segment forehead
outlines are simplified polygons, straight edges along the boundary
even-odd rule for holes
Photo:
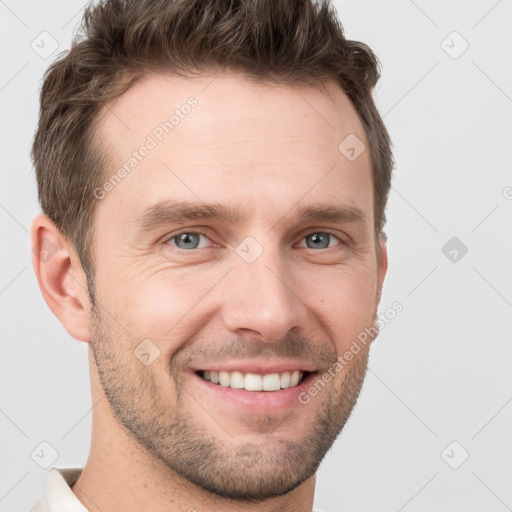
[[[314,127],[318,123],[336,130],[344,126],[352,125],[356,129],[362,128],[360,120],[347,96],[333,80],[319,82],[314,85],[297,85],[289,83],[257,82],[240,73],[223,71],[216,74],[206,74],[194,77],[183,77],[170,74],[148,74],[141,78],[121,96],[108,104],[101,114],[103,131],[118,130],[123,126],[129,133],[135,125],[144,126],[144,121],[165,120],[190,97],[195,97],[198,101],[202,111],[208,111],[211,115],[210,122],[231,118],[242,120],[249,124],[247,128],[254,128],[254,121],[262,122],[262,116],[269,117],[270,109],[274,112],[274,122],[281,118],[284,124],[290,119],[308,118]],[[206,127],[206,115],[200,121]],[[218,129],[220,123],[215,123]]]
[[[238,74],[223,74],[186,78],[169,75],[151,75],[138,82],[123,95],[104,109],[96,130],[97,137],[111,164],[104,177],[106,182],[121,169],[125,170],[102,202],[101,208],[128,204],[135,215],[154,203],[172,198],[183,201],[198,200],[225,201],[227,197],[239,197],[237,203],[253,210],[259,205],[286,204],[287,200],[297,202],[301,194],[308,194],[312,201],[317,202],[326,195],[362,209],[371,209],[372,198],[370,157],[367,149],[353,162],[341,153],[339,147],[348,136],[355,136],[368,148],[362,123],[348,98],[334,82],[326,82],[320,87],[279,84],[257,84]]]

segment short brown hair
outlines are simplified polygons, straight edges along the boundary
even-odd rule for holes
[[[118,97],[140,78],[152,71],[188,76],[206,71],[227,69],[237,71],[256,81],[290,84],[320,84],[327,80],[334,80],[350,99],[364,125],[370,149],[373,174],[375,235],[384,238],[385,210],[390,187],[393,162],[390,138],[373,100],[372,93],[380,75],[380,65],[372,50],[363,43],[346,39],[335,11],[328,0],[102,0],[86,8],[80,29],[74,39],[70,50],[60,55],[45,74],[40,99],[41,107],[38,127],[32,147],[32,156],[36,172],[39,200],[43,211],[72,243],[87,276],[91,294],[93,287],[94,265],[90,255],[96,199],[92,191],[104,181],[107,161],[94,138],[94,126],[101,108]]]

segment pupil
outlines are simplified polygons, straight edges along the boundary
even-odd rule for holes
[[[320,234],[316,234],[310,235],[311,239],[313,242],[313,247],[318,247],[327,248],[329,244],[329,234],[327,233],[322,233],[324,234],[318,233]]]
[[[185,249],[196,248],[198,243],[198,235],[193,233],[184,233],[178,236],[178,242],[179,240],[178,246]],[[184,241],[185,247],[183,247],[179,244]],[[190,243],[192,243],[192,247],[189,246]]]

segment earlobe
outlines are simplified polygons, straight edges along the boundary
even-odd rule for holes
[[[50,308],[70,335],[77,340],[88,342],[90,340],[89,321],[90,304],[85,274],[81,266],[71,243],[58,229],[46,215],[40,214],[33,220],[31,230],[32,263],[43,297]]]

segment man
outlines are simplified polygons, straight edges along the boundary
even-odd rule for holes
[[[393,162],[389,138],[371,95],[379,75],[376,57],[366,45],[345,39],[332,5],[306,0],[138,0],[106,0],[86,10],[81,37],[47,71],[41,94],[41,113],[33,149],[42,213],[33,220],[34,268],[45,300],[71,336],[88,343],[93,408],[91,450],[85,468],[51,468],[46,495],[31,510],[130,511],[312,511],[317,468],[349,418],[363,383],[387,262],[384,223]],[[373,332],[368,341],[354,345],[368,329]]]

